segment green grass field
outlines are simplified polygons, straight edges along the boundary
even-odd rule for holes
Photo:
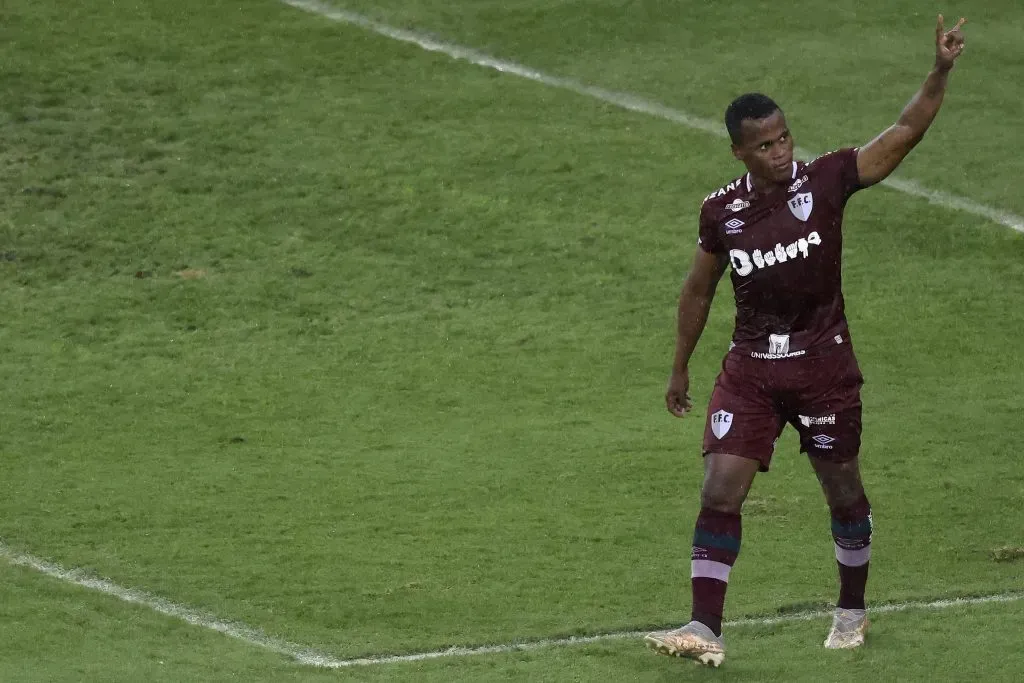
[[[0,542],[343,658],[643,629],[677,623],[689,616],[689,550],[700,485],[702,413],[732,329],[731,293],[726,282],[691,368],[698,415],[679,422],[663,409],[678,288],[693,252],[700,199],[741,172],[722,138],[452,59],[268,0],[6,1],[0,7],[0,184],[0,373]],[[340,7],[591,84],[634,93],[715,121],[733,95],[764,89],[785,106],[799,146],[818,151],[864,142],[894,120],[929,68],[934,14],[967,15],[969,45],[934,129],[900,171],[903,177],[1007,211],[1024,213],[1019,156],[1023,9],[1009,0],[964,0],[953,8],[905,0],[790,4],[640,1],[333,0]],[[1024,357],[1024,235],[974,216],[879,187],[855,196],[847,210],[845,271],[848,314],[866,381],[863,467],[876,525],[870,599],[884,603],[1024,591],[1024,559],[997,561],[993,551],[1024,546],[1024,474],[1019,465]],[[0,681],[266,680],[564,681],[773,680],[1018,680],[1022,602],[881,614],[863,652],[824,653],[825,620],[733,630],[726,668],[713,673],[649,654],[638,640],[326,672],[30,571],[0,563]],[[758,478],[745,512],[744,546],[729,590],[728,619],[819,607],[836,597],[828,510],[790,432],[769,474]]]

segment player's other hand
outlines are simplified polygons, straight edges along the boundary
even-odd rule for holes
[[[944,17],[939,14],[936,30],[936,66],[939,70],[948,71],[952,69],[956,60],[963,52],[965,45],[964,37],[960,29],[967,20],[961,17],[955,26],[948,31],[944,31]]]
[[[688,368],[681,370],[673,370],[666,393],[666,404],[669,411],[676,417],[682,417],[692,409],[692,400],[688,393],[689,387],[689,381]]]

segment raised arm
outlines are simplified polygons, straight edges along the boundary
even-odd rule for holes
[[[677,320],[677,340],[672,371],[666,395],[666,406],[673,415],[681,417],[692,408],[692,402],[688,393],[689,386],[688,363],[706,324],[717,286],[728,264],[728,258],[723,254],[711,254],[698,246],[691,269],[684,282],[680,296]]]
[[[897,122],[859,150],[857,162],[860,185],[867,187],[886,178],[921,140],[937,114],[943,100],[949,74],[965,45],[960,29],[967,19],[961,18],[953,29],[944,31],[943,16],[939,15],[936,30],[936,54],[934,66],[920,89],[906,106]]]

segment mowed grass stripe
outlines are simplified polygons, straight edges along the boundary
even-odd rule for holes
[[[331,20],[355,25],[392,39],[413,44],[427,51],[443,53],[455,59],[468,61],[474,64],[600,100],[631,111],[655,116],[724,138],[726,133],[719,124],[628,93],[615,92],[569,79],[546,74],[526,66],[487,55],[474,49],[438,40],[427,35],[390,26],[356,13],[336,8],[317,0],[281,0],[290,6],[317,14]],[[1024,233],[1024,218],[1010,212],[945,192],[928,188],[913,180],[892,176],[880,184],[908,195],[924,199],[939,206],[975,215]],[[796,156],[810,159],[818,154],[797,147]]]

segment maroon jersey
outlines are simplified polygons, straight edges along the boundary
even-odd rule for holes
[[[792,183],[765,194],[754,190],[749,173],[706,197],[700,213],[699,244],[707,252],[729,256],[737,311],[733,342],[735,351],[758,358],[774,359],[795,357],[849,340],[841,284],[842,217],[847,199],[860,188],[856,165],[857,149],[844,149],[820,157],[809,163],[793,162]]]

